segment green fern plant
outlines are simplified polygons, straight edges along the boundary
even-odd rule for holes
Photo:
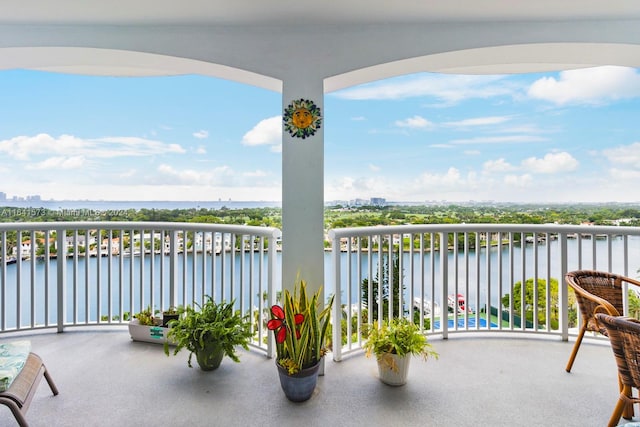
[[[252,338],[252,334],[248,317],[241,315],[239,310],[234,311],[235,300],[228,303],[224,302],[216,303],[211,297],[206,296],[205,301],[201,306],[196,303],[192,306],[178,307],[179,319],[171,320],[168,325],[170,329],[167,334],[167,341],[164,345],[165,355],[170,356],[169,341],[176,344],[173,352],[174,356],[183,349],[189,350],[188,366],[192,367],[191,361],[193,354],[204,350],[207,343],[216,342],[223,350],[225,355],[235,362],[240,362],[236,352],[236,345],[248,350],[248,344]]]

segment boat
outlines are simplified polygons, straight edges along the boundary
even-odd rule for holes
[[[457,306],[457,310],[458,314],[463,314],[468,309],[468,313],[473,313],[473,310],[467,308],[465,296],[461,294],[453,295],[448,295],[447,302],[449,312],[454,312]],[[441,310],[439,304],[435,301],[433,302],[434,306],[432,311],[431,300],[424,300],[419,297],[415,297],[413,303],[414,310],[418,311],[422,308],[424,314],[428,315],[432,313],[435,315],[441,315]]]
[[[456,306],[458,307],[458,313],[464,313],[467,309],[465,297],[461,293],[456,295],[449,295],[448,300],[449,312],[453,312]],[[473,310],[469,309],[468,310],[469,313],[473,313]]]
[[[434,301],[433,306],[433,310],[432,308],[431,301],[427,300],[423,300],[423,299],[419,297],[415,297],[413,303],[414,311],[419,312],[421,308],[425,316],[429,315],[433,312],[434,315],[440,315],[441,311],[440,307],[438,303]]]

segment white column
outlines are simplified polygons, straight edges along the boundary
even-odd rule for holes
[[[320,110],[322,118],[320,128],[316,130],[314,135],[303,138],[293,136],[286,130],[283,122],[282,166],[282,237],[283,241],[282,264],[282,287],[291,291],[298,277],[306,281],[308,292],[315,293],[324,283],[324,225],[323,221],[324,203],[324,127],[323,82],[321,78],[312,78],[302,71],[283,81],[283,115],[286,108],[295,100],[303,99],[312,101]]]

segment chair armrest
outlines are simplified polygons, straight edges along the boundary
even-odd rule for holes
[[[636,286],[640,287],[640,281],[635,279],[623,276],[621,276],[621,281]]]

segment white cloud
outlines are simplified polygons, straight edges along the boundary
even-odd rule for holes
[[[390,180],[383,177],[359,177],[355,178],[350,176],[343,176],[330,181],[325,187],[325,194],[328,200],[344,199],[367,198],[380,196],[380,194],[391,194],[395,190]]]
[[[601,104],[616,100],[640,96],[640,75],[635,69],[616,66],[605,66],[585,69],[562,71],[557,79],[553,77],[544,77],[531,84],[527,94],[533,98],[549,101],[559,105],[570,104]]]
[[[492,132],[506,134],[504,133],[515,134],[532,134],[549,133],[558,132],[558,129],[552,128],[547,128],[541,129],[538,125],[534,124],[519,124],[521,125],[500,127],[492,130],[494,131]]]
[[[249,177],[265,177],[269,175],[267,172],[260,170],[254,170],[256,171],[246,172],[242,175]]]
[[[509,136],[478,137],[465,139],[458,139],[450,141],[451,144],[461,145],[468,144],[493,144],[514,143],[518,143],[537,142],[546,141],[547,139],[542,137],[527,135],[513,135]]]
[[[343,99],[358,100],[369,100],[402,99],[414,97],[432,97],[450,103],[456,103],[465,99],[477,98],[486,99],[498,96],[513,96],[514,90],[504,84],[498,84],[503,76],[448,75],[447,75],[422,73],[408,77],[400,77],[389,79],[379,82],[371,83],[336,92],[332,95]]]
[[[542,158],[531,157],[523,160],[521,166],[526,170],[530,172],[548,174],[572,171],[578,169],[579,162],[567,152],[559,152],[557,153],[548,153]]]
[[[373,172],[378,172],[382,169],[378,166],[373,164],[369,164],[369,170]]]
[[[404,128],[421,129],[426,129],[434,127],[434,124],[428,120],[418,115],[402,120],[395,121],[396,126]]]
[[[70,157],[101,158],[110,158],[134,156],[146,156],[164,154],[180,154],[186,152],[179,144],[172,144],[136,137],[108,137],[93,139],[84,139],[69,135],[62,135],[56,138],[45,133],[32,136],[20,136],[0,141],[0,151],[17,160],[28,160],[34,157],[45,155],[53,155]]]
[[[202,146],[200,146],[196,148],[196,153],[199,154],[206,154],[207,152],[206,147]]]
[[[165,179],[157,180],[154,176],[152,184],[161,185],[169,184],[174,185],[189,185],[202,186],[219,184],[222,182],[229,183],[226,178],[233,177],[234,173],[233,169],[227,166],[222,166],[211,170],[201,171],[190,169],[177,170],[173,166],[166,164],[160,164],[157,169],[158,173]]]
[[[84,156],[75,156],[73,157],[51,157],[41,162],[36,163],[32,164],[26,166],[27,169],[34,170],[68,170],[79,169],[85,166],[86,160]]]
[[[106,137],[102,138],[87,140],[87,145],[83,147],[91,150],[86,154],[93,157],[103,157],[108,158],[130,156],[144,156],[166,154],[182,154],[187,151],[178,144],[164,143],[164,142],[135,137]]]
[[[499,173],[511,171],[515,170],[515,167],[507,162],[506,162],[504,158],[501,158],[497,160],[492,160],[486,161],[483,165],[483,172],[488,173]]]
[[[415,183],[419,188],[441,191],[454,191],[462,189],[466,189],[467,190],[476,187],[477,183],[475,172],[470,172],[464,177],[456,167],[451,167],[443,174],[426,172],[421,174],[417,179]]]
[[[357,117],[352,117],[351,120],[354,121],[364,121],[367,119],[363,116],[355,116]]]
[[[209,132],[205,130],[199,130],[201,131],[194,132],[193,135],[195,138],[200,139],[204,139],[208,138],[209,134]]]
[[[447,122],[443,123],[444,126],[455,127],[462,127],[483,126],[501,124],[511,120],[511,117],[503,116],[493,116],[489,117],[481,117],[461,120],[459,121]]]
[[[215,186],[222,186],[232,188],[247,187],[263,188],[277,185],[273,179],[268,180],[272,175],[270,172],[258,169],[252,171],[242,172],[235,171],[232,167],[225,165],[211,169],[200,170],[192,169],[179,169],[168,164],[161,164],[157,169],[155,174],[148,175],[145,179],[145,184],[149,185],[168,186],[192,186],[200,188]],[[254,196],[261,194],[261,192],[257,192]]]
[[[526,188],[531,186],[533,182],[533,178],[530,174],[526,174],[520,175],[509,174],[504,177],[504,182],[507,186],[521,188]]]
[[[343,177],[337,182],[337,187],[343,190],[349,190],[353,189],[353,185],[354,179],[350,177]]]
[[[270,149],[271,152],[277,153],[281,153],[282,151],[282,144],[278,144],[276,145],[272,145]]]
[[[250,146],[265,145],[280,145],[282,142],[282,116],[276,116],[262,120],[243,136],[242,140],[242,144]]]
[[[34,136],[19,136],[9,139],[0,141],[0,152],[4,152],[11,157],[20,160],[28,160],[33,156],[44,154],[68,154],[86,149],[87,142],[69,135],[63,135],[58,138],[55,138],[47,134],[42,133]]]
[[[629,186],[637,187],[637,183],[640,178],[640,171],[636,170],[623,169],[617,168],[612,168],[609,172],[610,176],[615,182],[624,183],[623,185],[629,188],[633,188]]]
[[[626,165],[640,169],[640,142],[636,142],[629,145],[616,147],[617,148],[606,149],[602,150],[602,153],[610,162],[621,165]]]

